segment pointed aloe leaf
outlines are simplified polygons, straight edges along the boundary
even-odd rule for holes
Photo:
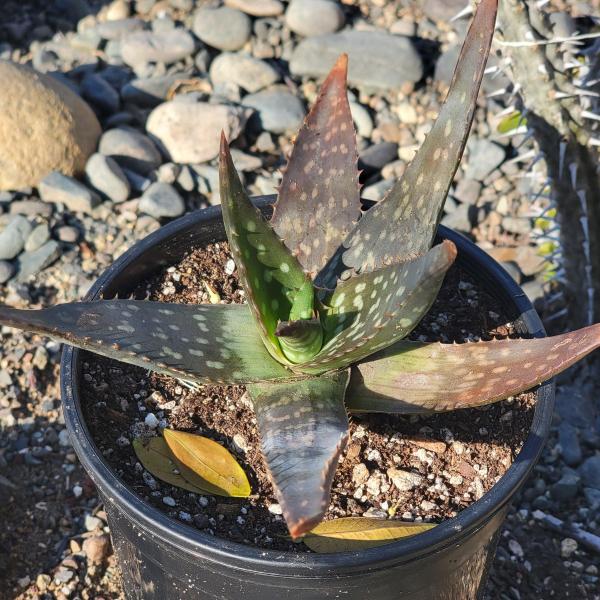
[[[357,366],[348,391],[347,402],[349,410],[363,412],[408,413],[452,410],[490,404],[534,387],[561,372],[600,346],[600,323],[573,332],[552,337],[529,339],[512,339],[459,344],[424,343],[401,341],[368,361]]]
[[[330,288],[335,282],[335,275],[347,267],[359,272],[377,269],[382,266],[422,254],[430,248],[443,210],[444,202],[463,153],[475,111],[478,94],[493,35],[498,0],[481,0],[463,46],[448,95],[429,134],[401,179],[391,190],[385,199],[365,213],[343,244],[346,250],[337,254],[318,279],[320,284]]]
[[[456,257],[456,247],[451,241],[445,241],[424,255],[413,260],[386,267],[379,270],[361,274],[339,283],[332,296],[327,302],[328,306],[323,318],[326,337],[324,346],[314,359],[297,367],[303,372],[314,373],[347,366],[405,337],[418,323],[436,298],[446,272]]]
[[[287,249],[258,209],[252,205],[241,183],[234,166],[226,139],[222,134],[220,158],[220,176],[222,208],[225,227],[232,254],[238,268],[240,279],[246,293],[246,298],[258,325],[261,336],[270,354],[282,363],[289,363],[281,349],[275,333],[278,322],[288,319],[295,303],[300,306],[299,311],[312,316],[312,306],[314,299],[312,284],[295,257]]]
[[[358,160],[354,128],[347,97],[346,82],[348,57],[343,53],[322,85],[320,95],[299,132],[281,185],[271,224],[289,249],[293,251],[302,265],[313,277],[327,262],[352,228],[360,215],[360,200],[357,164]]]
[[[322,346],[323,338],[323,330],[319,319],[305,319],[293,321],[283,321],[279,323],[275,332],[286,355],[293,363],[300,363],[305,362],[313,358],[318,352]]]
[[[322,518],[328,506],[332,481],[340,455],[346,445],[348,434],[348,420],[344,404],[344,396],[349,377],[348,370],[316,377],[309,378],[290,384],[277,384],[265,383],[249,385],[248,391],[252,399],[262,442],[262,451],[279,502],[291,535],[297,537],[312,529]]]
[[[22,310],[0,305],[0,324],[46,335],[62,342],[112,358],[182,379],[200,383],[244,383],[263,380],[275,380],[287,377],[292,373],[272,359],[266,351],[247,305],[191,305],[129,300],[107,300],[103,301],[63,304],[40,310]]]

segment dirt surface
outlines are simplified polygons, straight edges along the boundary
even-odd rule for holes
[[[171,516],[206,532],[238,542],[289,551],[308,551],[304,545],[287,541],[285,528],[260,451],[260,441],[251,404],[242,386],[203,386],[195,392],[168,376],[150,375],[142,369],[90,355],[84,357],[83,386],[87,419],[95,440],[108,462],[123,480],[145,500]],[[527,435],[533,412],[534,394],[526,394],[494,406],[426,417],[411,416],[369,415],[352,417],[350,442],[334,477],[331,502],[325,518],[367,515],[387,517],[393,514],[403,520],[437,522],[450,518],[482,496],[507,471]],[[134,438],[156,435],[157,431],[144,423],[149,412],[155,415],[161,425],[210,437],[228,447],[242,465],[250,480],[253,492],[249,499],[202,497],[153,479],[139,464],[131,445]],[[510,334],[498,304],[474,285],[463,271],[454,267],[430,313],[413,334],[415,339],[455,341]],[[137,292],[150,294],[152,300],[193,303],[207,300],[208,293],[217,294],[224,303],[243,301],[236,271],[229,274],[231,263],[226,242],[193,252],[178,265],[171,267]]]

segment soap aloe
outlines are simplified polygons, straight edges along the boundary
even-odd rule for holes
[[[466,39],[448,96],[427,139],[402,177],[382,201],[362,215],[355,138],[346,92],[347,57],[342,55],[325,81],[320,94],[297,137],[270,221],[251,203],[234,168],[226,139],[221,140],[220,167],[222,209],[227,237],[248,305],[186,305],[121,299],[71,303],[33,312],[0,306],[0,323],[50,336],[60,341],[195,384],[245,384],[252,400],[261,436],[263,455],[291,535],[296,538],[317,526],[327,508],[333,475],[348,438],[348,410],[399,413],[449,410],[494,402],[534,386],[561,371],[600,345],[600,325],[552,338],[482,342],[455,345],[417,343],[405,339],[429,309],[457,252],[450,240],[432,247],[446,196],[461,157],[470,127],[494,29],[497,0],[480,0]]]

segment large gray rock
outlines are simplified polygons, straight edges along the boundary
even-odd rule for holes
[[[339,4],[334,0],[291,0],[285,14],[285,20],[288,27],[297,34],[304,36],[313,36],[326,34],[335,32],[342,28],[345,22],[345,16]]]
[[[408,82],[415,83],[423,77],[423,66],[421,58],[407,37],[391,35],[382,31],[343,31],[343,32],[304,39],[295,49],[290,60],[290,71],[297,76],[323,77],[327,74],[341,53],[346,52],[349,56],[349,81],[351,85],[376,90],[398,89]]]
[[[218,49],[231,51],[238,50],[243,47],[250,37],[251,33],[251,22],[249,17],[241,11],[224,6],[217,8],[202,8],[197,11],[194,17],[193,30],[200,40],[208,45]]]
[[[57,203],[64,204],[67,209],[74,212],[90,213],[101,201],[100,197],[94,192],[78,181],[72,178],[55,171],[46,176],[40,184],[38,189],[41,199],[46,202]]]
[[[95,149],[101,129],[96,117],[88,105],[67,87],[53,78],[8,61],[0,60],[0,190],[18,189],[37,185],[43,177],[55,169],[69,175],[81,174],[89,156]]]
[[[161,218],[163,217],[172,218],[180,216],[185,212],[185,205],[182,198],[172,185],[161,182],[155,182],[144,193],[141,199],[138,207],[139,211],[150,215],[156,218]]]
[[[192,54],[195,49],[195,43],[193,38],[185,29],[173,29],[159,32],[149,31],[138,31],[126,36],[121,39],[121,55],[124,62],[133,67],[152,62],[173,63]]]
[[[305,110],[301,101],[284,87],[276,87],[248,95],[243,99],[242,104],[255,110],[262,128],[273,133],[295,132],[302,124],[305,114]]]
[[[117,162],[109,156],[105,156],[99,153],[95,153],[89,159],[85,169],[88,182],[96,190],[114,202],[123,202],[128,199],[130,191],[130,184]]]
[[[250,93],[256,92],[271,85],[279,80],[279,73],[269,64],[248,54],[242,53],[222,53],[213,60],[210,69],[210,77],[213,84],[217,85],[221,84],[234,83]]]
[[[235,139],[244,128],[246,111],[238,107],[200,102],[196,103],[171,101],[159,105],[150,115],[146,124],[147,131],[158,140],[172,161],[185,164],[202,162],[210,160],[217,156],[219,149],[221,131],[224,131],[229,141]]]
[[[159,166],[162,160],[160,153],[152,141],[148,137],[134,129],[123,127],[107,130],[101,137],[99,147],[99,152],[106,156],[110,156],[116,160],[120,165],[142,174],[146,174]]]

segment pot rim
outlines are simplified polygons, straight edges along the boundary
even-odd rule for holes
[[[367,550],[330,554],[295,553],[270,550],[234,542],[203,533],[169,516],[148,504],[122,483],[94,444],[82,414],[78,380],[79,349],[64,345],[62,354],[60,374],[64,416],[74,449],[89,475],[106,499],[115,504],[134,522],[153,537],[159,537],[199,558],[231,566],[243,570],[259,570],[265,573],[315,578],[333,570],[339,576],[346,572],[356,575],[357,569],[379,570],[392,563],[405,562],[437,552],[445,547],[458,543],[472,532],[480,528],[508,503],[515,492],[522,484],[539,457],[549,431],[554,406],[554,383],[548,381],[537,388],[535,409],[530,431],[521,450],[512,465],[491,490],[456,516],[419,535]],[[454,242],[459,250],[459,260],[479,266],[477,278],[492,284],[504,295],[503,304],[511,303],[520,316],[517,320],[521,329],[536,337],[543,337],[545,333],[540,319],[523,291],[501,266],[482,250],[461,234],[440,226],[438,235]],[[139,259],[150,247],[164,243],[177,233],[181,233],[199,224],[221,219],[220,205],[189,213],[165,225],[136,243],[103,272],[85,296],[85,300],[98,299],[108,284],[116,274]],[[273,201],[273,196],[253,198],[257,205],[266,211]]]

